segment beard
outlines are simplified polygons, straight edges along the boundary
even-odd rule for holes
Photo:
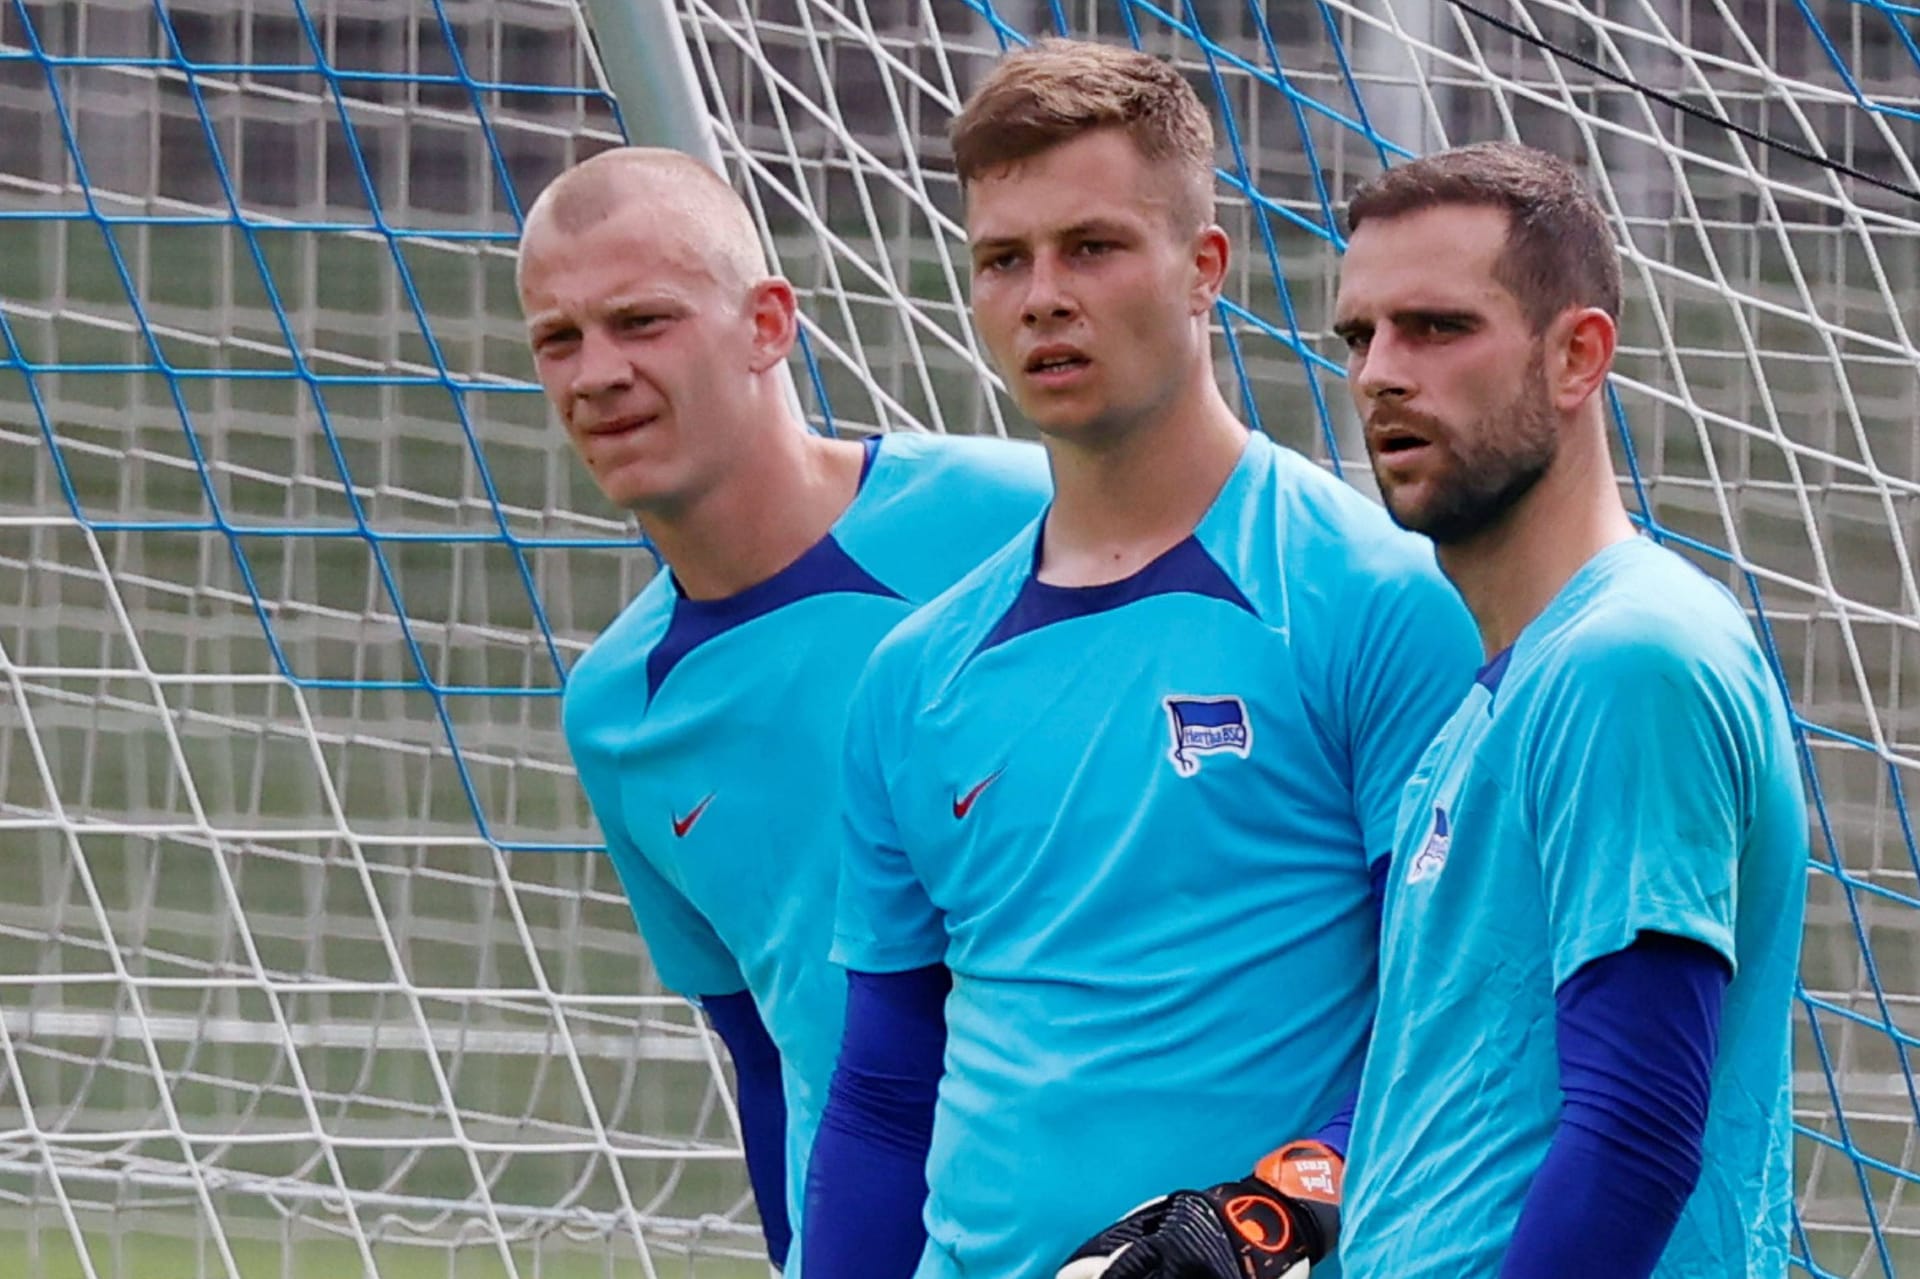
[[[1558,452],[1558,423],[1549,403],[1542,351],[1533,352],[1515,397],[1503,408],[1463,427],[1453,427],[1427,415],[1412,413],[1388,414],[1387,421],[1402,421],[1417,427],[1445,456],[1427,482],[1428,496],[1419,502],[1382,476],[1378,456],[1371,457],[1386,507],[1396,523],[1445,547],[1470,541],[1501,523],[1549,470]]]

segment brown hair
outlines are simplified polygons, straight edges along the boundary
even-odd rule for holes
[[[1029,158],[1095,129],[1122,129],[1148,163],[1168,166],[1182,178],[1183,198],[1175,200],[1175,215],[1196,227],[1212,220],[1214,134],[1208,113],[1187,81],[1168,64],[1133,49],[1050,37],[1005,56],[976,88],[949,129],[957,171],[963,187],[987,172]]]
[[[1367,219],[1388,219],[1438,206],[1465,205],[1502,208],[1509,217],[1506,245],[1495,268],[1495,278],[1517,299],[1536,334],[1569,306],[1595,306],[1617,320],[1621,310],[1622,285],[1619,257],[1606,215],[1569,165],[1552,154],[1504,140],[1449,149],[1394,167],[1363,186],[1348,204],[1347,223],[1350,236]]]

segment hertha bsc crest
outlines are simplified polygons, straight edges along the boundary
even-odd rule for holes
[[[1446,863],[1450,846],[1449,822],[1445,809],[1436,805],[1434,811],[1433,825],[1428,838],[1409,866],[1407,880],[1409,884],[1422,882],[1438,875]]]
[[[1218,753],[1230,753],[1245,758],[1250,752],[1252,729],[1245,704],[1239,696],[1199,696],[1171,695],[1162,699],[1169,716],[1173,743],[1169,757],[1179,776],[1190,777],[1199,771],[1201,760],[1196,757]]]

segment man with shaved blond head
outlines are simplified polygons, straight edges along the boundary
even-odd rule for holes
[[[1008,441],[897,434],[845,441],[812,434],[796,414],[787,362],[797,336],[795,289],[770,271],[748,208],[722,179],[691,158],[671,151],[625,147],[589,158],[549,185],[528,215],[516,275],[539,379],[575,449],[609,501],[633,514],[664,565],[573,669],[564,696],[564,726],[574,760],[662,982],[702,1007],[734,1057],[747,1162],[773,1262],[785,1263],[798,1221],[798,1192],[842,1027],[846,978],[828,962],[839,831],[838,762],[849,693],[866,651],[913,608],[944,590],[1040,514],[1049,486],[1041,450]]]

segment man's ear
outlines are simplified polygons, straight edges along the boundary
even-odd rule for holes
[[[1208,224],[1199,230],[1193,243],[1192,256],[1195,272],[1190,299],[1190,313],[1197,316],[1209,311],[1218,300],[1222,292],[1230,259],[1230,242],[1224,230],[1216,224]]]
[[[754,373],[763,372],[785,361],[797,340],[797,299],[792,285],[782,277],[770,277],[752,285],[746,301],[746,312],[752,326],[753,338],[750,366]]]
[[[1546,347],[1549,354],[1547,373],[1549,394],[1553,407],[1562,412],[1571,412],[1600,390],[1612,368],[1618,339],[1617,326],[1612,317],[1598,307],[1568,309],[1550,323],[1546,337]]]

